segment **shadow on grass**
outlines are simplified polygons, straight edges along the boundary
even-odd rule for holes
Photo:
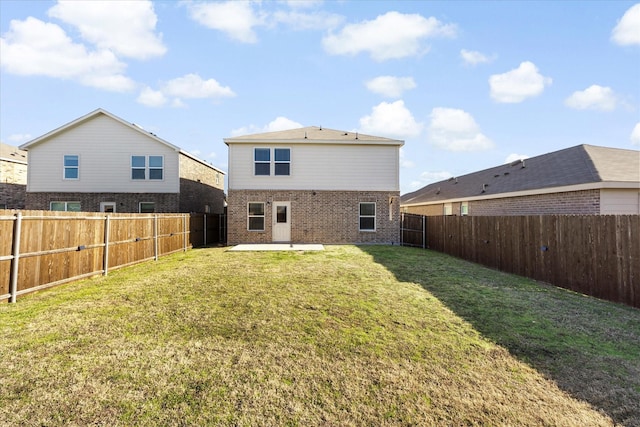
[[[460,317],[469,323],[487,339],[508,349],[512,355],[531,366],[576,398],[588,402],[595,408],[611,417],[616,423],[628,426],[640,426],[640,310],[625,306],[595,299],[518,276],[504,273],[433,251],[414,248],[387,246],[361,246],[362,250],[372,256],[374,261],[386,267],[399,281],[419,284]]]

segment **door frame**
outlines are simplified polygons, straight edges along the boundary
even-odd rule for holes
[[[117,206],[116,202],[100,202],[100,212],[105,212],[105,208],[108,206],[112,206],[113,207],[113,211],[111,212],[115,213],[117,210]]]
[[[291,242],[291,201],[274,201],[272,204],[272,242]],[[281,206],[285,206],[287,215],[285,223],[278,223],[277,208]]]

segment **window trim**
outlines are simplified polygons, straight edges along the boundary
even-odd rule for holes
[[[359,202],[358,209],[358,214],[359,214],[358,218],[359,232],[377,232],[377,202]],[[362,204],[373,205],[374,211],[373,215],[362,215]],[[362,218],[373,218],[373,229],[368,228],[364,229],[362,227]]]
[[[254,147],[253,152],[253,176],[271,176],[271,149],[267,147]],[[269,156],[269,160],[257,160],[256,155],[258,150],[266,150]],[[263,165],[265,164],[269,166],[269,170],[267,174],[258,174],[256,168],[258,164]]]
[[[292,162],[291,158],[292,154],[292,149],[289,147],[263,147],[257,146],[253,148],[253,177],[265,177],[269,176],[286,177],[291,176],[291,166]],[[276,150],[288,150],[288,160],[276,160]],[[256,157],[257,150],[263,150],[268,151],[269,156],[269,160],[257,160]],[[259,164],[264,165],[268,165],[269,169],[269,174],[256,174],[256,166]],[[276,169],[278,165],[284,165],[288,165],[288,173],[286,174],[277,173]]]
[[[80,171],[80,156],[77,154],[64,154],[63,157],[63,180],[76,181],[80,179],[79,169]],[[66,163],[66,158],[69,157],[75,157],[77,162],[77,166],[67,166]],[[75,178],[70,178],[66,176],[67,171],[69,168],[69,170],[74,169],[77,171],[77,177]]]
[[[247,231],[254,232],[264,232],[266,228],[266,206],[265,202],[249,201],[251,202],[247,202]],[[262,229],[251,229],[251,218],[262,218]],[[251,214],[250,206],[253,204],[258,204],[262,205],[262,215]]]
[[[460,215],[463,216],[468,216],[468,203],[466,200],[465,202],[461,202],[460,209]]]
[[[165,170],[165,155],[147,155],[131,154],[130,157],[130,181],[136,182],[141,181],[165,181],[165,176],[164,172]],[[151,166],[151,157],[160,158],[162,163],[161,167]],[[134,157],[139,157],[144,159],[144,166],[134,166],[133,161]],[[140,170],[144,171],[144,178],[133,178],[133,170]],[[150,172],[160,170],[162,177],[160,178],[152,178]]]
[[[273,150],[274,176],[291,176],[291,148],[285,147],[274,147]],[[288,159],[290,159],[285,161],[283,160],[277,160],[276,155],[276,150],[287,150],[288,152]],[[277,165],[282,165],[287,163],[288,167],[288,173],[286,174],[278,174],[277,171]]]

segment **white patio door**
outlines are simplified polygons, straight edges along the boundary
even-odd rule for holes
[[[290,210],[291,204],[290,202],[273,202],[273,211],[272,242],[290,242],[291,238],[291,214]]]

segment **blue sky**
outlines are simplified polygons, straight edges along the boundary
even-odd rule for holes
[[[432,182],[503,164],[516,158],[533,156],[581,144],[587,144],[639,150],[640,146],[640,3],[621,1],[468,1],[247,1],[219,2],[163,1],[0,1],[0,140],[18,146],[100,107],[145,129],[226,171],[228,151],[222,140],[226,137],[305,126],[320,126],[406,140],[401,155],[401,190],[404,194]]]

